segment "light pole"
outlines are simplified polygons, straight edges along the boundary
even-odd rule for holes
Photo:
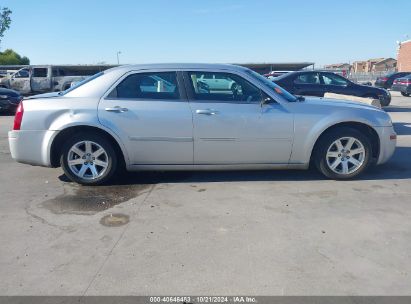
[[[120,64],[119,57],[120,53],[121,55],[121,51],[119,51],[116,53],[117,57],[117,62],[118,66]]]

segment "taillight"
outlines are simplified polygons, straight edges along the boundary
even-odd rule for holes
[[[386,77],[379,77],[379,80],[385,82],[389,79]]]
[[[23,103],[22,100],[19,104],[18,108],[17,108],[14,120],[13,130],[20,130],[23,116],[24,111],[23,104]]]
[[[400,84],[411,85],[411,80],[408,79],[400,82],[402,83]]]

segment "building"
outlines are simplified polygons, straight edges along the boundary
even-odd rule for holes
[[[324,68],[326,70],[336,70],[349,72],[351,68],[351,65],[347,63],[337,63],[339,64],[335,64],[325,65]]]
[[[399,43],[398,48],[397,64],[397,68],[399,72],[406,72],[411,71],[411,40],[410,40]]]
[[[355,61],[354,63],[353,61],[352,69],[353,73],[363,73],[367,72],[366,69],[366,61]]]
[[[397,60],[393,58],[386,58],[384,59],[379,61],[375,63],[374,64],[371,68],[371,72],[380,72],[395,71],[397,66]]]
[[[393,58],[373,58],[365,61],[357,61],[353,62],[352,68],[352,72],[355,73],[363,73],[382,72],[393,71],[395,70],[397,65],[397,61]]]

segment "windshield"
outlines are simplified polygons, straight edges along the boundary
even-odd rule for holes
[[[268,87],[284,98],[288,101],[291,102],[295,102],[297,99],[297,97],[293,95],[276,84],[270,80],[254,71],[247,69],[246,72],[256,79],[261,83]]]
[[[70,92],[87,83],[95,79],[104,74],[103,72],[100,72],[98,73],[86,78],[83,80],[75,84],[75,85],[64,91],[59,92],[59,95],[64,95]]]

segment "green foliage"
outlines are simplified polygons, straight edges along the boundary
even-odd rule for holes
[[[30,64],[30,59],[25,56],[21,56],[17,53],[11,49],[6,49],[4,52],[0,52],[0,65],[26,65]]]
[[[1,8],[0,6],[0,41],[1,43],[1,38],[3,38],[5,31],[10,28],[11,20],[10,16],[12,12],[12,11],[6,7]]]

